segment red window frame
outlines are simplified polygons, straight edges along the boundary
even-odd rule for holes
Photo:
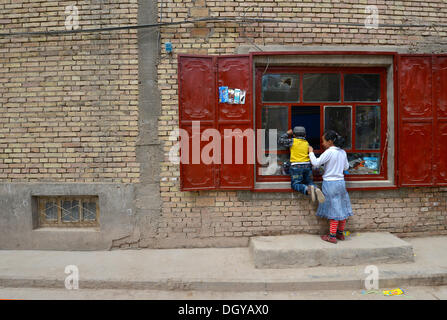
[[[266,70],[266,66],[258,66],[255,71],[256,113],[256,128],[261,130],[262,120],[262,107],[265,105],[288,106],[288,128],[291,127],[292,106],[320,106],[320,138],[324,131],[324,106],[352,106],[351,120],[352,122],[352,144],[351,149],[344,149],[349,153],[373,153],[380,152],[381,160],[381,170],[379,174],[371,175],[346,175],[345,180],[352,181],[386,180],[388,174],[386,139],[388,127],[387,122],[387,71],[385,67],[280,67],[270,67]],[[380,106],[381,124],[381,138],[380,149],[374,150],[359,150],[355,149],[355,128],[356,106],[376,106]],[[308,103],[303,101],[303,73],[339,73],[341,78],[340,89],[341,102],[312,102]],[[299,102],[262,102],[262,76],[265,74],[278,74],[299,74],[300,80],[300,89]],[[362,74],[380,74],[381,94],[380,102],[344,102],[344,79],[343,74]],[[259,161],[256,164],[256,182],[273,182],[290,181],[290,176],[263,176],[259,174]],[[283,154],[288,153],[288,150],[279,150],[271,153]],[[315,153],[322,153],[323,149],[317,149]],[[321,180],[321,176],[315,176],[316,181]]]

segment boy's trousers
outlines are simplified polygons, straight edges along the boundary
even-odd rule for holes
[[[307,187],[309,185],[315,185],[313,182],[312,164],[294,164],[290,166],[291,184],[292,189],[306,195]]]

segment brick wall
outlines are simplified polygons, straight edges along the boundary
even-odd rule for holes
[[[138,133],[138,51],[136,30],[104,33],[87,33],[68,35],[53,35],[0,37],[0,181],[5,182],[115,182],[130,183],[139,181],[139,165],[136,160],[136,140]],[[0,2],[0,33],[55,30],[65,30],[66,6],[74,5],[78,7],[80,28],[106,27],[120,25],[137,24],[138,0],[71,1],[4,0]]]
[[[282,23],[245,23],[223,22],[215,23],[199,22],[199,23],[162,28],[162,41],[171,41],[176,52],[216,54],[234,53],[236,48],[242,44],[273,45],[394,45],[412,46],[416,50],[422,45],[445,45],[446,28],[428,27],[393,29],[389,28],[369,29],[363,27],[338,25]],[[320,1],[261,0],[213,1],[197,0],[183,1],[167,0],[159,2],[160,22],[177,22],[182,20],[209,17],[232,18],[255,18],[297,20],[320,23],[327,21],[338,23],[358,23],[363,25],[369,14],[364,13],[367,5],[377,5],[380,24],[441,24],[447,18],[447,7],[444,0],[419,2],[411,1],[372,1],[362,0]]]
[[[169,40],[173,46],[172,57],[162,52],[158,72],[162,103],[162,113],[159,124],[159,136],[166,152],[161,173],[161,194],[163,202],[157,246],[188,246],[227,245],[246,243],[249,236],[303,232],[314,233],[326,231],[327,222],[315,216],[316,206],[302,196],[279,193],[258,195],[250,192],[179,192],[179,167],[168,162],[167,153],[174,142],[169,141],[169,132],[178,127],[177,64],[177,53],[206,54],[234,54],[241,45],[311,46],[339,46],[345,50],[351,45],[386,46],[404,46],[411,52],[446,52],[446,28],[428,27],[392,29],[388,28],[371,29],[338,25],[306,25],[294,23],[266,23],[200,22],[161,28],[161,44]],[[332,21],[336,22],[365,23],[365,5],[378,5],[380,23],[399,24],[412,23],[441,24],[447,18],[447,5],[442,0],[421,2],[409,1],[279,1],[215,1],[195,0],[186,1],[167,0],[159,2],[160,22],[177,22],[186,19],[209,17],[254,17],[285,19],[301,19],[314,22]],[[349,222],[347,229],[355,231],[388,231],[406,236],[424,234],[447,234],[447,188],[405,188],[391,191],[356,191],[350,193],[355,214]],[[155,242],[141,242],[132,245],[149,246]]]
[[[327,231],[327,220],[315,216],[317,204],[311,203],[309,199],[299,194],[292,195],[283,192],[273,193],[253,193],[249,191],[239,192],[199,192],[174,193],[164,192],[165,201],[169,194],[173,200],[165,202],[163,210],[163,219],[159,229],[161,237],[185,238],[186,241],[196,239],[214,237],[221,237],[224,245],[224,237],[246,237],[257,235],[291,234],[300,232],[309,233],[319,233]],[[447,188],[402,188],[397,190],[381,191],[351,191],[350,195],[354,214],[348,221],[347,230],[360,232],[373,231],[393,232],[401,236],[408,236],[442,234],[447,234]],[[191,241],[196,245],[201,245],[198,241]]]

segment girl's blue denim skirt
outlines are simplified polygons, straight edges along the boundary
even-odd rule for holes
[[[344,180],[339,180],[335,181],[323,181],[322,187],[322,191],[325,197],[325,202],[319,204],[316,215],[324,218],[336,220],[344,220],[353,214],[351,205],[350,198],[347,192]]]

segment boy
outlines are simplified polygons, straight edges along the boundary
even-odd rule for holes
[[[314,202],[316,196],[320,203],[324,202],[325,200],[323,193],[313,182],[312,167],[309,156],[309,144],[305,138],[306,136],[306,132],[305,128],[301,126],[296,126],[292,131],[291,129],[279,137],[278,142],[280,145],[285,147],[290,148],[290,165],[291,185],[292,189],[302,193],[306,195],[310,195],[313,202]]]

